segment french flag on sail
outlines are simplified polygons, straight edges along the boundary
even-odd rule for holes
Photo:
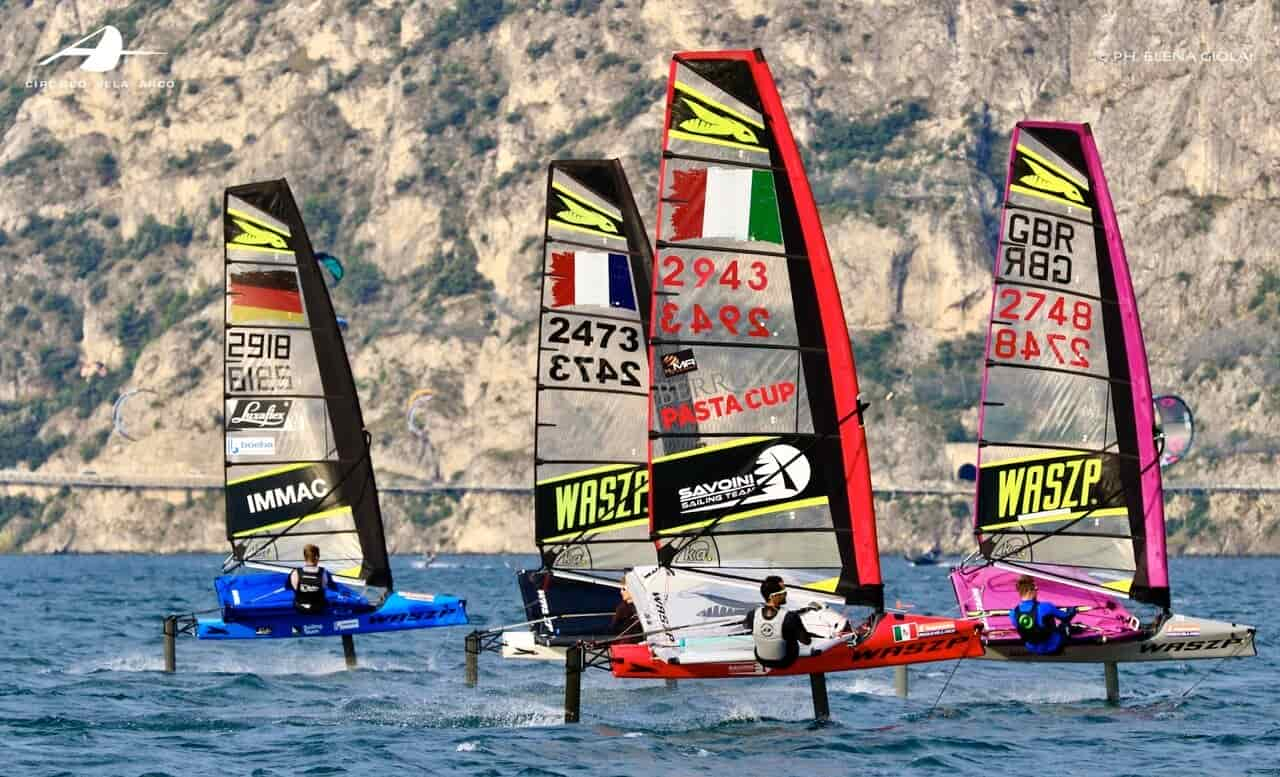
[[[600,252],[566,251],[553,253],[551,265],[552,287],[552,307],[583,305],[619,308],[638,310],[631,278],[628,257],[622,254]]]

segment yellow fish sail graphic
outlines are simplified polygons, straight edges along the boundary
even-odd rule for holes
[[[686,98],[683,103],[692,110],[696,117],[684,120],[678,126],[682,129],[696,134],[716,136],[731,136],[739,142],[758,145],[759,141],[754,131],[738,120],[718,114]]]
[[[568,210],[558,211],[556,218],[565,222],[586,227],[594,228],[607,233],[617,234],[618,230],[613,221],[603,214],[590,210],[567,197],[557,194]]]
[[[1021,183],[1043,191],[1057,193],[1074,202],[1083,204],[1084,200],[1082,195],[1076,185],[1052,172],[1047,168],[1029,157],[1024,155],[1023,159],[1032,170],[1032,174],[1023,176],[1019,179]]]
[[[238,218],[232,218],[233,222],[242,232],[233,239],[232,243],[259,246],[268,246],[280,249],[287,249],[285,238],[275,233],[246,221]]]

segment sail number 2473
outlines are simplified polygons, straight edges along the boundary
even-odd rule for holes
[[[576,380],[582,383],[603,385],[614,384],[635,388],[641,387],[639,362],[625,359],[614,362],[604,356],[575,355],[556,353],[551,356],[548,375],[553,381],[563,382]],[[635,326],[621,325],[606,321],[582,320],[575,327],[567,317],[553,315],[547,322],[548,327],[547,342],[559,345],[609,349],[611,344],[624,352],[633,353],[640,351],[641,341],[639,331]]]

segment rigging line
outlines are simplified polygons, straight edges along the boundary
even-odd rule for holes
[[[237,567],[255,559],[298,525],[315,509],[341,488],[353,473],[359,468],[360,464],[369,460],[371,445],[371,434],[366,430],[362,430],[364,433],[365,451],[331,488],[320,497],[313,499],[312,504],[279,532],[269,536],[268,540],[248,557],[237,559]],[[354,516],[355,507],[361,502],[365,493],[362,488],[358,497],[350,507]]]
[[[556,615],[552,615],[541,617],[531,620],[497,626],[487,629],[482,633],[486,635],[497,634],[519,627],[528,626],[542,623],[546,621],[611,616],[615,613],[611,612],[589,613],[579,613]]]
[[[1057,530],[1043,534],[1035,539],[1018,548],[1010,550],[997,558],[989,558],[985,567],[1007,559],[1012,555],[1024,552],[1040,542],[1063,533],[1079,522],[1089,517],[1094,512],[1100,509],[1105,509],[1106,503],[1119,496],[1123,495],[1126,489],[1122,488],[1109,495],[1097,505],[1091,507],[1076,518],[1070,521]],[[1157,456],[1138,473],[1139,478],[1145,475],[1148,470],[1160,461]]]
[[[786,473],[791,464],[803,457],[826,437],[816,437],[792,458],[764,479],[754,483],[751,489],[740,497],[735,503],[725,508],[723,512],[695,534],[688,536],[687,541],[670,551],[668,558],[672,560],[689,545],[708,534],[748,499],[762,492],[763,487],[767,485],[775,478]],[[864,403],[859,396],[855,403],[855,408],[837,422],[835,429],[839,430],[846,422],[855,417],[860,417],[869,404]],[[678,543],[674,542],[662,549],[672,548]],[[755,468],[754,460],[748,465],[751,469]],[[746,474],[748,470],[743,468],[740,474]],[[671,564],[661,564],[669,568]],[[838,531],[840,527],[832,527]],[[854,520],[851,514],[850,521]]]
[[[742,625],[747,615],[743,614],[730,618],[701,622],[694,622],[678,626],[659,628],[653,630],[630,634],[620,635],[603,640],[596,640],[586,643],[593,646],[607,646],[623,640],[634,641],[637,637],[645,639],[653,635],[669,633],[694,628],[707,628],[719,626]]]
[[[1245,644],[1243,640],[1230,654],[1222,656],[1215,662],[1202,672],[1201,676],[1198,678],[1174,700],[1173,705],[1175,708],[1182,705],[1187,697],[1206,679],[1212,674],[1216,672],[1224,661],[1230,658],[1235,658],[1243,648]]]
[[[926,720],[932,717],[944,695],[948,689],[951,682],[957,672],[960,665],[965,659],[962,657],[956,661],[943,686],[938,695],[924,716]]]

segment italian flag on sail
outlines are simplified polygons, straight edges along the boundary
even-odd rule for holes
[[[675,170],[671,196],[674,206],[672,216],[673,239],[718,238],[783,244],[776,189],[772,171],[746,168],[709,167]]]

